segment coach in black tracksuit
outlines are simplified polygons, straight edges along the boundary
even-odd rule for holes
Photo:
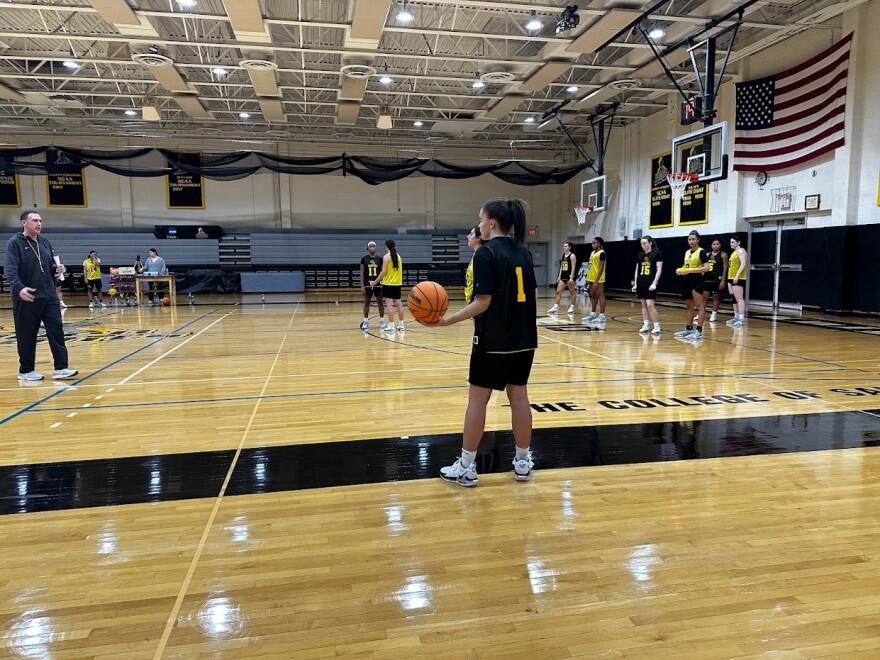
[[[55,264],[53,250],[48,240],[41,236],[42,222],[40,214],[34,211],[26,211],[19,217],[24,231],[11,237],[7,244],[4,263],[5,273],[11,287],[13,314],[20,363],[18,379],[22,381],[37,381],[43,379],[43,375],[35,371],[35,358],[38,333],[41,321],[45,327],[54,361],[53,379],[70,379],[78,373],[68,368],[68,353],[65,345],[60,305],[56,291],[55,274],[65,272],[64,266]]]

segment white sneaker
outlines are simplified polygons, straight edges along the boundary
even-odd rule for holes
[[[710,322],[714,322],[717,321],[717,312],[715,312],[713,311],[710,316],[709,320]]]
[[[380,330],[384,330],[386,327],[386,323],[384,318],[380,318],[379,323],[379,328]]]
[[[95,307],[95,303],[94,302],[90,302],[88,306],[90,308],[88,309],[93,309]]]
[[[68,307],[63,301],[59,301],[59,303],[62,309],[66,309]]]
[[[78,374],[78,371],[66,368],[65,369],[55,370],[53,372],[52,379],[68,379],[72,378]]]
[[[686,339],[691,340],[703,339],[703,333],[700,331],[695,329],[687,335],[686,334]]]
[[[365,319],[361,322],[360,326],[359,326],[361,330],[367,330],[369,327],[369,321]]]
[[[18,373],[18,381],[37,381],[45,379],[43,375],[35,371],[33,371],[26,373]]]
[[[574,314],[575,310],[575,306],[574,305],[570,305],[570,306],[568,309],[567,314]]]
[[[405,331],[405,327],[403,322],[402,321],[398,323],[397,329],[399,332],[403,332]]]
[[[646,333],[650,331],[650,325],[647,321],[643,323],[643,324],[639,331],[641,333]]]
[[[658,335],[662,333],[661,329],[659,325],[655,325],[653,329],[651,330],[651,334],[656,335]]]
[[[674,332],[674,337],[684,338],[691,334],[693,330],[686,328],[682,330],[675,333]]]
[[[388,323],[384,329],[385,332],[390,333],[394,333],[395,331],[395,327],[393,323]]]
[[[107,306],[107,304],[103,302],[101,302],[100,305],[101,308],[106,308]]]
[[[744,327],[745,323],[745,319],[737,319],[732,325],[732,327],[736,327],[739,328]]]
[[[548,310],[547,314],[553,314],[558,313],[558,306],[559,305],[555,304],[549,309]]]
[[[532,474],[533,462],[530,460],[513,460],[514,472],[514,478],[518,481],[527,481],[531,479]]]
[[[595,320],[598,318],[596,314],[592,312],[586,316],[582,317],[582,322],[590,322]]]
[[[598,318],[597,316],[597,321],[601,323],[608,321],[605,315],[606,314],[599,314]]]
[[[738,321],[737,317],[735,317],[733,318],[728,320],[725,324],[728,326],[733,326]]]
[[[447,481],[452,482],[465,487],[472,487],[477,485],[479,482],[474,462],[467,468],[463,467],[459,457],[453,465],[441,468],[440,473],[441,478]]]

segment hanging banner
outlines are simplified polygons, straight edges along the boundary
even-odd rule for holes
[[[168,209],[205,209],[203,178],[199,175],[190,174],[176,169],[174,172],[166,176],[166,196]],[[199,154],[180,154],[181,161],[185,158],[195,167],[200,167],[200,159]],[[168,167],[174,167],[170,162]]]
[[[85,177],[81,168],[79,171],[57,174],[47,174],[47,206],[59,208],[87,208],[87,195]],[[47,164],[69,165],[75,162],[69,157],[53,149],[49,149],[46,153],[46,160]]]
[[[648,226],[649,230],[669,227],[673,226],[672,201],[671,188],[667,180],[671,163],[671,151],[651,157],[650,178],[650,202]]]
[[[0,172],[0,207],[15,207],[17,208],[21,206],[20,202],[19,183],[17,175]]]

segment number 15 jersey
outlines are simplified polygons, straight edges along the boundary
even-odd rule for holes
[[[531,252],[511,237],[494,237],[477,250],[474,256],[474,295],[492,295],[489,308],[475,318],[474,343],[479,350],[492,353],[513,353],[537,349],[536,304],[536,280]]]

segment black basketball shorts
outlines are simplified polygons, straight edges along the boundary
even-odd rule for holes
[[[481,350],[478,346],[474,345],[471,353],[468,381],[472,385],[483,388],[503,391],[507,385],[527,386],[535,351],[531,350],[513,353],[488,353]]]

